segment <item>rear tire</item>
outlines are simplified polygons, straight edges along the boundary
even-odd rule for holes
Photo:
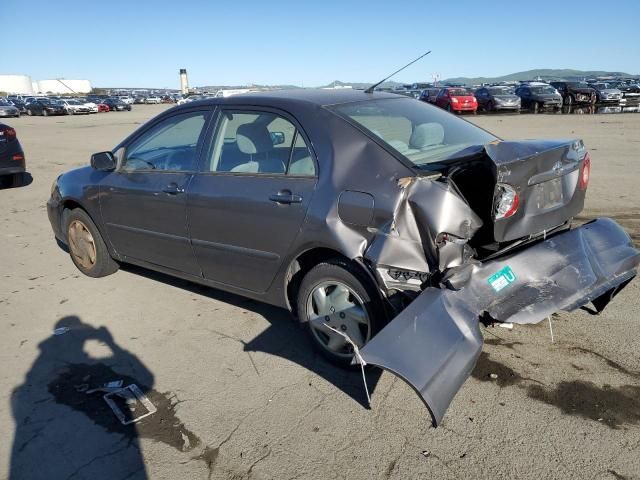
[[[48,113],[46,109],[43,109],[42,112],[42,116],[47,117],[48,115]]]
[[[340,335],[324,327],[325,323],[344,332],[361,348],[385,325],[384,310],[377,297],[375,289],[362,273],[345,261],[334,259],[314,266],[303,278],[298,292],[297,303],[298,318],[303,321],[309,337],[315,349],[330,362],[343,368],[357,368],[357,365],[352,366],[353,352],[352,346]]]
[[[567,95],[564,100],[564,104],[568,106],[572,105],[574,102],[574,100],[572,96],[571,95]]]
[[[33,114],[31,109],[27,109],[27,114],[28,116],[32,116]]]
[[[69,251],[72,260],[76,267],[84,274],[90,277],[98,278],[106,276],[116,272],[119,267],[118,263],[110,256],[106,245],[94,223],[86,212],[80,208],[76,208],[66,215],[66,220],[65,229]]]

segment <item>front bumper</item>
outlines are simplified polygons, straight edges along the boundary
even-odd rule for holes
[[[480,319],[524,324],[540,322],[558,310],[572,311],[592,301],[598,312],[636,275],[640,256],[627,233],[611,219],[603,218],[577,228],[557,234],[516,253],[481,264],[470,264],[459,267],[458,278],[453,284],[460,283],[460,277],[465,279],[460,290],[427,288],[360,351],[366,362],[388,370],[402,378],[416,391],[430,411],[434,427],[440,423],[450,403],[473,369],[482,349],[483,341],[479,326]]]
[[[477,104],[455,104],[451,103],[451,109],[455,111],[476,111],[478,107]]]
[[[57,188],[54,193],[47,202],[47,215],[53,231],[56,238],[64,243],[67,241],[64,235],[61,222],[62,218],[62,212],[63,208]]]
[[[495,104],[495,110],[520,110],[521,106],[520,104]]]

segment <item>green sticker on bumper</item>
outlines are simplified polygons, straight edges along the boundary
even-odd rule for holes
[[[516,280],[516,276],[512,270],[509,266],[506,266],[488,278],[488,282],[496,293],[508,286]]]

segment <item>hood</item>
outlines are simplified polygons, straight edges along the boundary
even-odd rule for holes
[[[493,97],[498,100],[503,101],[517,101],[521,98],[514,94],[512,95],[494,95]]]

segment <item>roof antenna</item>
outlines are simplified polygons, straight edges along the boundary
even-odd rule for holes
[[[428,51],[415,59],[406,65],[394,72],[390,75],[377,83],[367,88],[364,92],[368,94],[372,94],[377,87],[401,71],[405,69],[419,60],[431,53],[431,51]]]

